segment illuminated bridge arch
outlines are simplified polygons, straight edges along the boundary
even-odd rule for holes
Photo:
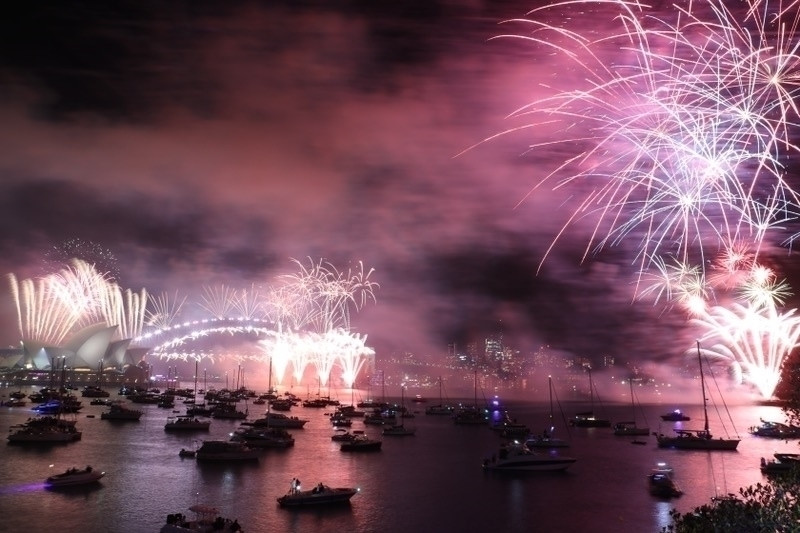
[[[149,332],[133,340],[138,345],[149,345],[151,354],[161,357],[185,344],[207,338],[214,335],[224,334],[231,335],[255,335],[264,338],[277,332],[278,330],[275,323],[265,320],[241,318],[225,318],[221,319],[205,319],[186,322],[178,325]]]
[[[150,347],[149,354],[162,359],[180,359],[187,361],[202,358],[214,359],[213,355],[185,350],[186,345],[217,335],[255,335],[259,342],[259,353],[247,354],[245,358],[271,364],[275,384],[280,385],[286,377],[287,370],[291,367],[293,382],[301,383],[307,369],[314,368],[316,380],[324,386],[337,368],[340,372],[343,382],[351,387],[367,360],[374,357],[374,351],[366,345],[366,337],[341,329],[333,329],[324,333],[283,331],[283,335],[275,322],[245,318],[239,319],[212,319],[192,321],[152,332],[135,339],[137,345]],[[260,343],[269,339],[270,343]]]

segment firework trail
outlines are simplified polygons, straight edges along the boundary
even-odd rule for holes
[[[171,297],[166,293],[161,293],[158,297],[151,295],[149,297],[149,305],[147,309],[146,321],[146,325],[158,329],[167,329],[173,326],[180,315],[187,298],[186,296],[179,297],[177,291]]]
[[[128,289],[124,290],[115,284],[110,284],[100,303],[99,315],[106,324],[118,326],[114,338],[121,339],[130,339],[141,336],[145,324],[146,306],[149,298],[144,288],[138,294]]]
[[[9,275],[12,298],[16,307],[20,332],[24,340],[55,346],[61,345],[70,333],[74,333],[77,328],[102,322],[117,326],[116,338],[130,338],[140,335],[144,324],[147,295],[144,289],[137,294],[121,288],[96,270],[94,266],[74,258],[69,267],[35,281],[31,280],[18,280],[13,274]]]
[[[297,345],[297,337],[291,332],[287,333],[279,331],[273,331],[268,334],[266,339],[259,341],[259,345],[264,353],[268,362],[271,362],[274,381],[277,385],[282,385],[288,367],[294,360],[294,354],[298,352]]]
[[[233,303],[233,309],[237,311],[240,318],[248,320],[256,319],[261,320],[267,318],[267,313],[264,308],[265,306],[264,298],[259,288],[253,285],[248,289],[243,289],[236,291]]]
[[[73,329],[77,319],[74,313],[58,300],[51,298],[49,279],[40,279],[36,281],[29,279],[20,281],[11,273],[9,277],[12,298],[17,312],[19,333],[23,341],[32,341],[54,346],[59,346]]]
[[[374,291],[380,286],[369,279],[374,270],[365,271],[361,261],[357,270],[350,270],[346,273],[340,272],[330,263],[322,259],[315,263],[310,257],[308,267],[293,258],[294,263],[300,268],[299,272],[284,277],[296,297],[311,310],[309,314],[309,322],[315,324],[317,332],[324,332],[339,328],[347,330],[350,328],[350,308],[352,307],[357,311],[370,300],[375,301]]]
[[[102,314],[102,301],[107,298],[110,282],[106,276],[100,273],[91,265],[75,258],[69,267],[47,277],[49,290],[51,297],[70,310],[77,322],[87,325],[94,323]]]
[[[202,300],[198,303],[199,307],[209,313],[213,317],[217,319],[229,318],[232,311],[236,309],[237,295],[236,290],[223,284],[218,286],[208,287],[204,287],[203,291]]]
[[[366,362],[368,357],[375,355],[375,351],[366,346],[367,335],[362,336],[344,331],[338,331],[335,338],[333,340],[336,344],[337,360],[342,369],[342,378],[348,388],[352,388],[358,375]]]

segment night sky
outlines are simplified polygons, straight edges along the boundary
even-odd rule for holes
[[[509,127],[506,115],[535,98],[542,84],[570,83],[556,56],[518,42],[489,39],[505,31],[498,22],[525,15],[533,3],[516,1],[284,2],[135,1],[22,4],[0,22],[0,115],[3,123],[0,156],[0,271],[23,278],[40,275],[48,252],[75,237],[110,250],[116,258],[120,286],[153,294],[176,290],[196,298],[204,286],[268,284],[278,275],[295,271],[291,259],[324,258],[344,270],[362,260],[378,284],[377,301],[352,318],[353,325],[380,354],[397,350],[444,355],[448,343],[477,339],[501,327],[509,343],[528,350],[545,343],[566,354],[659,362],[680,357],[695,336],[678,313],[634,299],[637,266],[627,242],[584,256],[589,230],[576,224],[541,262],[570,213],[572,192],[541,189],[525,198],[560,152],[528,151],[530,131],[481,141]],[[2,299],[2,338],[8,346],[19,341],[8,292]],[[776,247],[774,261],[787,261],[787,251]],[[591,21],[601,30],[602,16]]]

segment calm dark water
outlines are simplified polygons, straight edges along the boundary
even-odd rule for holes
[[[265,450],[257,464],[207,465],[178,457],[178,451],[201,438],[224,438],[239,425],[237,421],[213,420],[209,434],[179,435],[164,432],[163,426],[171,411],[148,405],[140,422],[113,424],[98,417],[105,408],[88,405],[87,399],[77,421],[84,438],[76,443],[46,447],[0,444],[0,531],[68,531],[138,533],[158,532],[167,514],[186,511],[193,503],[214,504],[226,518],[237,518],[247,532],[351,531],[356,532],[488,531],[605,532],[654,532],[668,524],[670,508],[685,512],[709,502],[711,498],[763,480],[758,461],[776,451],[797,451],[797,440],[786,442],[753,437],[745,431],[761,419],[783,420],[777,407],[735,406],[730,409],[742,441],[737,452],[703,452],[660,450],[651,436],[645,446],[631,444],[631,438],[615,437],[609,428],[559,430],[573,445],[563,452],[579,460],[565,473],[484,473],[481,462],[495,451],[501,439],[487,427],[455,426],[450,418],[420,414],[406,422],[418,428],[414,437],[385,437],[381,453],[343,454],[331,439],[332,429],[323,410],[294,408],[290,414],[310,419],[304,430],[293,430],[297,444],[288,450]],[[307,486],[321,481],[332,486],[358,486],[361,490],[347,507],[297,512],[278,508],[276,498],[284,493],[295,475]],[[45,490],[42,481],[50,474],[89,464],[108,473],[98,486],[57,492]],[[644,478],[661,459],[673,466],[684,496],[664,502],[649,496]],[[545,428],[548,405],[532,403],[507,404],[508,413],[537,430]],[[652,430],[672,431],[673,423],[660,423],[659,415],[672,409],[674,405],[644,405],[644,413]],[[30,417],[30,409],[0,408],[0,430]],[[630,419],[630,405],[605,405],[610,420]],[[701,426],[702,406],[681,406],[692,418],[684,427]],[[586,406],[569,403],[563,406],[568,416]],[[250,406],[250,413],[263,414],[263,406]],[[366,426],[366,432],[379,435],[379,428]],[[352,428],[364,428],[359,421]]]

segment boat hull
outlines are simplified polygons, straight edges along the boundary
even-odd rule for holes
[[[343,442],[340,447],[340,450],[344,452],[361,452],[380,451],[382,446],[382,441],[360,442],[353,441],[349,442]]]
[[[672,437],[668,437],[659,435],[657,438],[658,448],[669,448],[689,450],[724,450],[733,451],[737,449],[740,440],[736,439],[723,439],[688,437],[684,436]]]
[[[352,488],[326,488],[320,492],[308,491],[304,491],[293,494],[287,494],[276,499],[281,507],[300,507],[348,504],[350,500],[358,491],[358,489]]]
[[[49,477],[45,482],[45,485],[50,488],[84,485],[94,483],[100,480],[105,474],[105,472],[87,471],[80,471],[72,473],[64,473]]]
[[[489,462],[484,467],[490,470],[505,471],[561,471],[565,470],[575,463],[577,459],[564,457],[537,457],[525,459],[514,459],[506,461]]]

